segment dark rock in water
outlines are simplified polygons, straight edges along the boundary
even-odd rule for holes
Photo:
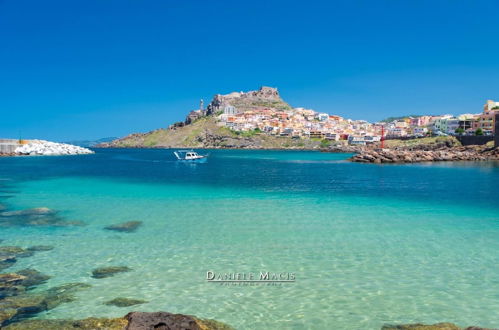
[[[25,292],[26,288],[21,283],[27,279],[26,276],[14,273],[9,273],[7,274],[0,274],[0,299],[10,296],[18,295]]]
[[[120,297],[119,297],[106,302],[105,303],[106,305],[110,305],[120,307],[127,307],[145,303],[149,302],[147,301],[136,299],[132,299]]]
[[[36,314],[40,312],[52,309],[63,303],[70,302],[75,299],[74,294],[78,290],[89,287],[91,285],[80,283],[71,283],[51,288],[45,291],[33,293],[25,293],[4,298],[5,299],[0,300],[0,325],[4,326],[8,324]]]
[[[84,330],[123,330],[129,322],[123,318],[110,319],[100,318],[88,318],[81,320],[27,320],[16,323],[14,323],[2,328],[6,330],[38,330],[42,329],[61,330],[75,329]]]
[[[47,281],[51,277],[41,273],[36,270],[32,269],[25,269],[14,273],[0,274],[0,299],[9,296],[14,296],[19,295],[23,293],[27,290],[34,286],[41,284]]]
[[[40,272],[34,269],[25,269],[18,271],[17,274],[26,277],[21,283],[24,287],[28,288],[45,283],[47,280],[51,278],[51,277]]]
[[[0,271],[8,268],[15,264],[18,258],[27,257],[33,256],[34,252],[17,246],[0,246]]]
[[[4,217],[19,216],[23,216],[42,215],[55,214],[56,212],[55,211],[45,207],[41,207],[39,208],[35,208],[16,211],[14,211],[4,212],[0,213],[0,216]]]
[[[461,328],[454,324],[450,323],[438,323],[433,325],[417,324],[395,325],[385,325],[380,329],[385,330],[461,330]]]
[[[17,211],[0,212],[0,226],[6,227],[19,226],[77,226],[84,225],[84,223],[77,221],[68,221],[59,216],[56,211],[43,207],[41,208],[36,208]]]
[[[97,268],[92,271],[92,277],[95,278],[99,279],[113,276],[118,273],[127,272],[132,270],[131,268],[124,266],[112,266],[110,267],[103,267]]]
[[[0,271],[4,271],[3,270],[8,268],[15,264],[17,260],[14,256],[0,256]]]
[[[0,285],[5,284],[10,284],[14,285],[21,284],[22,281],[26,279],[26,276],[20,274],[12,273],[9,273],[5,274],[0,274]]]
[[[117,224],[105,227],[104,229],[122,232],[133,232],[143,223],[140,221],[128,221],[130,222],[120,223],[122,224]]]
[[[152,313],[138,312],[130,312],[124,318],[129,322],[125,329],[130,330],[168,329],[175,330],[189,329],[194,330],[227,330],[234,329],[229,326],[220,322],[212,320],[203,320],[192,316],[180,314],[174,314],[166,312],[156,312]]]
[[[17,246],[0,246],[0,257],[14,257],[18,258],[19,257],[29,257],[33,255],[35,253],[32,251],[30,251]]]
[[[47,251],[53,250],[55,248],[52,246],[42,245],[38,245],[36,246],[28,247],[27,250],[30,251],[36,252]]]

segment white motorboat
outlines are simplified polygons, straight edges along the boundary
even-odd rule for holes
[[[178,150],[174,152],[175,157],[176,155],[177,160],[182,161],[203,162],[207,160],[208,155],[200,155],[196,152],[192,150]]]

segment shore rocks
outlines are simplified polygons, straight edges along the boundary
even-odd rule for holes
[[[468,146],[464,147],[460,147],[446,148],[434,150],[418,150],[396,149],[366,149],[349,159],[354,162],[371,163],[409,163],[422,162],[445,161],[476,161],[499,160],[499,148],[493,149],[488,149],[481,146]]]
[[[381,328],[381,330],[462,330],[462,329],[454,324],[450,323],[438,323],[433,325],[417,324],[395,325],[386,325]]]
[[[28,144],[17,147],[14,152],[19,155],[67,155],[90,154],[95,153],[89,149],[67,144],[60,143],[56,143],[43,140],[31,140]]]
[[[136,231],[138,227],[142,225],[142,221],[128,221],[130,222],[126,222],[119,224],[112,225],[105,227],[104,228],[104,229],[109,230],[121,232],[126,232],[128,233]]]
[[[433,325],[417,324],[395,325],[386,325],[381,328],[381,330],[492,330],[494,329],[489,329],[478,327],[473,326],[462,328],[452,323],[438,323]]]
[[[108,319],[102,318],[89,318],[81,320],[27,320],[11,324],[1,329],[10,330],[38,330],[42,329],[61,330],[75,329],[84,330],[122,330],[127,326],[128,322],[123,318]]]
[[[113,266],[109,267],[105,267],[97,268],[92,271],[92,277],[98,279],[106,278],[109,277],[113,276],[118,273],[127,272],[132,270],[131,268],[124,266]]]
[[[146,312],[132,312],[123,317],[128,321],[128,325],[124,328],[127,330],[138,330],[161,329],[181,330],[185,329],[198,330],[228,330],[233,328],[220,322],[212,320],[204,320],[188,315],[178,314],[174,314],[166,312],[144,313]]]
[[[119,297],[114,299],[113,299],[104,303],[106,305],[110,305],[118,307],[126,307],[147,303],[148,301],[141,300],[137,299],[134,299]]]
[[[82,330],[146,330],[159,329],[182,330],[233,330],[233,328],[223,323],[213,320],[207,320],[199,319],[193,316],[163,312],[150,313],[132,312],[121,318],[105,319],[107,318],[90,318],[79,320],[26,320],[10,324],[1,328],[7,330],[38,330],[42,329],[61,330],[77,329]]]

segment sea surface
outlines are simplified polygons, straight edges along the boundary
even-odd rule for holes
[[[53,245],[55,249],[20,259],[9,271],[32,267],[53,277],[37,290],[71,282],[84,282],[93,286],[77,293],[77,299],[35,316],[39,318],[73,318],[122,316],[131,310],[175,312],[216,319],[240,329],[379,329],[383,324],[452,322],[462,326],[477,325],[499,329],[499,164],[491,162],[466,162],[394,165],[359,164],[347,162],[348,154],[290,151],[211,150],[206,164],[176,162],[171,150],[97,149],[95,155],[0,158],[0,202],[11,211],[44,206],[57,211],[65,219],[85,222],[85,226],[52,227],[0,226],[1,245]],[[225,285],[206,281],[207,271],[222,273],[293,273],[296,281],[271,285],[267,283]],[[101,279],[91,278],[92,269],[105,266],[129,266],[132,271]],[[143,221],[137,232],[123,233],[104,230],[105,226],[128,221]],[[149,301],[142,305],[124,308],[103,305],[117,296]]]

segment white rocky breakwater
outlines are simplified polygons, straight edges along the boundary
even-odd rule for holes
[[[15,153],[22,155],[68,155],[87,154],[91,154],[95,153],[92,150],[85,148],[68,144],[51,142],[42,140],[30,140],[30,142],[15,149]]]

